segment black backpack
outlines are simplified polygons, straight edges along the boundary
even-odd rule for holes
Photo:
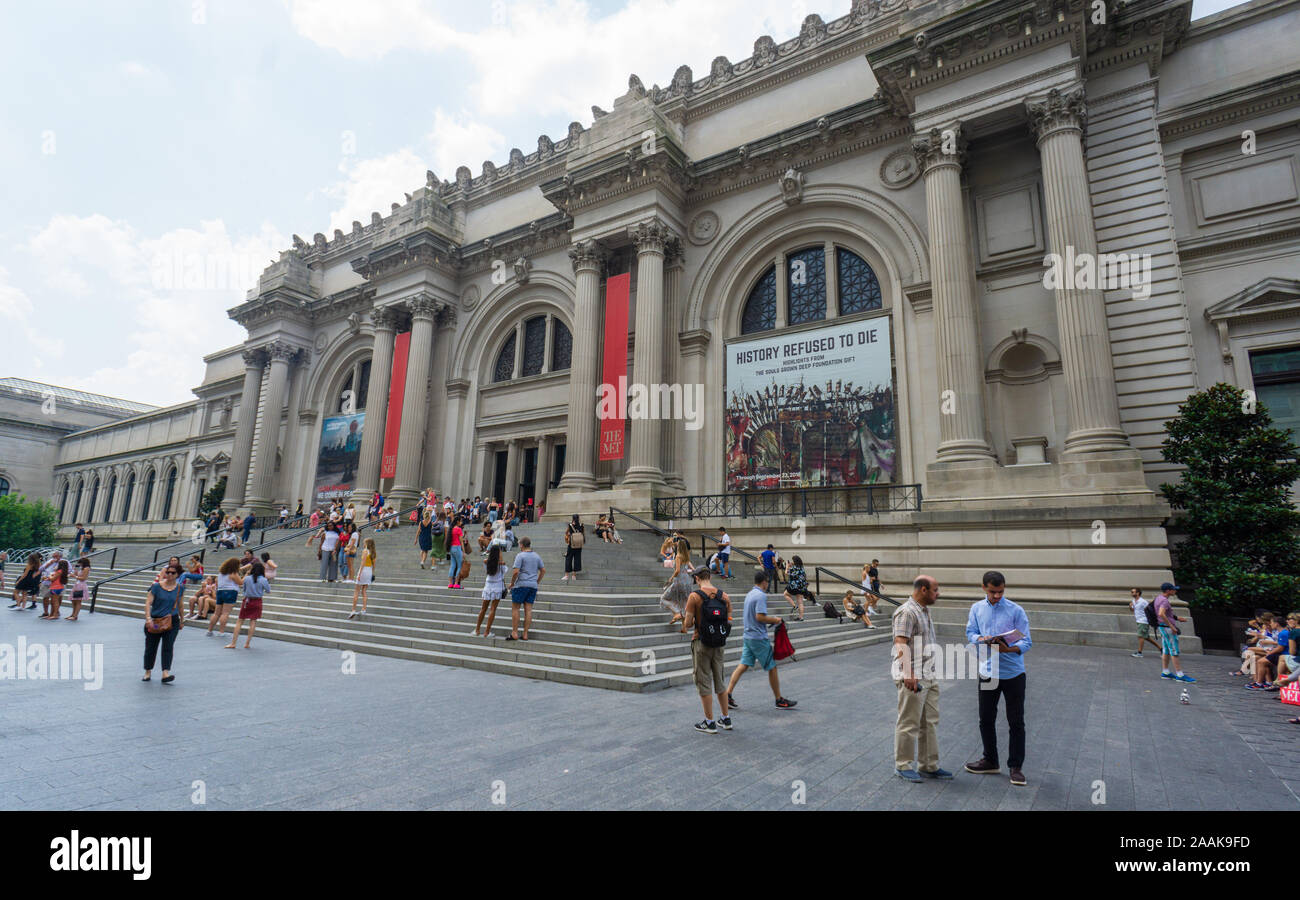
[[[822,606],[824,614],[826,618],[836,619],[842,623],[843,616],[830,601],[825,601]]]
[[[1147,622],[1152,629],[1158,629],[1160,624],[1156,610],[1154,601],[1148,603],[1145,609],[1145,614]]]
[[[712,597],[705,597],[700,591],[701,601],[699,617],[699,628],[700,640],[705,647],[723,647],[731,631],[731,623],[728,619],[726,605],[723,601],[723,590],[716,588]]]

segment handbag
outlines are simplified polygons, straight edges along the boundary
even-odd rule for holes
[[[172,617],[170,614],[160,618],[151,618],[149,623],[146,623],[145,629],[148,634],[160,634],[171,630],[172,626]]]

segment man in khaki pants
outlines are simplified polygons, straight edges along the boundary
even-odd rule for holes
[[[926,778],[950,780],[954,774],[939,767],[937,734],[939,690],[937,680],[923,669],[927,648],[938,648],[929,609],[939,598],[939,588],[935,578],[920,574],[914,581],[912,597],[893,613],[894,654],[893,673],[898,692],[898,707],[895,742],[896,770],[898,776],[912,783],[920,783]],[[914,766],[914,756],[920,767],[920,774]]]

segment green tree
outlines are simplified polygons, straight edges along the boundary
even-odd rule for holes
[[[224,476],[206,492],[201,500],[199,508],[199,516],[205,516],[219,508],[224,498],[227,480]]]
[[[57,514],[53,505],[44,499],[30,502],[22,495],[10,494],[0,497],[0,548],[23,548],[53,546],[57,538]]]
[[[1161,492],[1174,509],[1186,511],[1181,523],[1188,538],[1175,548],[1175,565],[1195,587],[1194,606],[1226,612],[1290,606],[1300,587],[1300,515],[1290,497],[1291,486],[1300,476],[1298,450],[1287,430],[1276,428],[1266,408],[1240,388],[1222,383],[1191,395],[1179,408],[1179,416],[1165,424],[1167,435],[1162,447],[1164,459],[1184,467],[1179,483],[1161,485]]]

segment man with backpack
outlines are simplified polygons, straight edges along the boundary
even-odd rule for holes
[[[729,715],[727,685],[724,670],[725,643],[730,633],[731,604],[729,597],[719,588],[714,587],[711,582],[711,573],[706,565],[692,571],[696,586],[689,596],[685,608],[684,628],[695,628],[692,639],[692,659],[695,684],[701,698],[705,719],[694,726],[699,733],[716,734],[718,724],[725,730],[732,730],[732,722]],[[719,704],[719,717],[716,723],[713,718],[713,696],[716,692]]]

